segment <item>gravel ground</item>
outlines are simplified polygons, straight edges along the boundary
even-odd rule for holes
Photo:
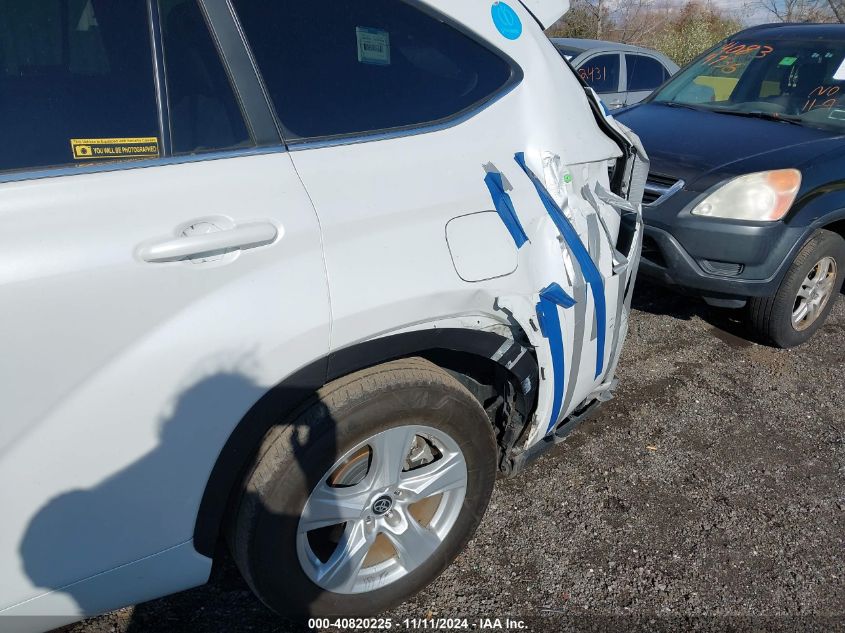
[[[845,381],[845,302],[840,298],[829,323],[811,343],[797,350],[783,351],[748,343],[729,314],[709,309],[703,303],[642,285],[636,299],[631,331],[621,368],[619,395],[604,411],[515,479],[499,481],[488,513],[471,545],[436,583],[388,616],[393,618],[468,617],[470,628],[482,618],[524,618],[528,630],[554,631],[572,628],[602,630],[845,630],[845,417],[842,412]],[[207,586],[67,627],[64,633],[116,633],[298,631],[303,629],[277,619],[255,600],[230,563],[222,563]]]

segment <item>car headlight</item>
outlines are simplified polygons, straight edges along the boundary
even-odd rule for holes
[[[802,180],[801,172],[795,169],[783,169],[740,176],[730,181],[708,196],[692,210],[692,214],[700,216],[741,220],[762,221],[776,221],[781,219],[789,210],[794,202],[800,188]]]

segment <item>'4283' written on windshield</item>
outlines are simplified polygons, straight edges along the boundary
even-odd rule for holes
[[[744,64],[752,59],[761,59],[766,57],[776,50],[772,46],[763,44],[744,44],[736,42],[729,42],[719,49],[705,57],[702,63],[705,65],[710,66],[726,74],[735,74]]]

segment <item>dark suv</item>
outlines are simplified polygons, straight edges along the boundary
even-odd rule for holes
[[[642,273],[661,282],[697,292],[711,305],[738,308],[748,305],[748,321],[757,334],[782,347],[792,347],[808,340],[826,319],[843,284],[845,266],[845,25],[765,25],[740,32],[699,57],[642,104],[620,112],[617,117],[640,135],[653,163],[643,212],[647,226]]]

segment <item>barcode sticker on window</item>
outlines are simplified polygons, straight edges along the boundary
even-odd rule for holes
[[[358,61],[361,63],[379,65],[391,65],[390,36],[388,32],[383,30],[364,27],[356,27],[358,50]]]

